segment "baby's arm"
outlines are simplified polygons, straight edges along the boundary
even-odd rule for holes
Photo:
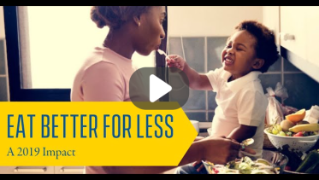
[[[261,92],[253,90],[246,90],[246,92],[240,92],[238,95],[237,106],[238,122],[240,126],[233,130],[228,136],[230,138],[234,139],[239,142],[243,142],[242,141],[252,137],[256,135],[257,129],[261,123],[264,123],[264,119],[266,111],[266,110],[268,103],[266,98],[265,100],[265,95]]]
[[[235,129],[229,134],[227,138],[230,138],[236,140],[238,142],[243,142],[241,141],[245,140],[249,138],[252,138],[255,134],[257,130],[257,127],[253,126],[241,125],[239,127]]]
[[[184,71],[187,76],[189,80],[189,86],[191,89],[198,90],[213,90],[211,85],[209,81],[207,76],[203,74],[200,74],[190,67],[185,63]]]
[[[190,67],[182,57],[175,55],[170,55],[168,60],[167,61],[169,67],[173,67],[177,68],[181,70],[187,75],[189,83],[189,87],[192,89],[197,90],[212,90],[212,87],[206,75],[202,74],[200,74]]]

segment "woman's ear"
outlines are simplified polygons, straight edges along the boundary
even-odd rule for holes
[[[134,16],[133,19],[136,25],[139,26],[140,26],[141,20],[140,21],[140,16]]]
[[[265,62],[264,59],[256,58],[252,66],[254,70],[255,69],[259,69],[262,68]]]

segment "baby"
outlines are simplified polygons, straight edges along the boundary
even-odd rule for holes
[[[274,64],[278,58],[278,53],[274,34],[265,26],[255,21],[244,21],[235,27],[235,31],[228,39],[225,47],[222,52],[222,67],[211,71],[206,74],[200,74],[194,70],[186,63],[184,59],[177,55],[170,55],[167,59],[168,66],[178,68],[186,74],[189,80],[189,85],[191,89],[198,90],[211,90],[217,93],[216,98],[217,107],[215,110],[215,115],[212,122],[211,132],[211,136],[216,137],[224,137],[233,139],[239,142],[249,138],[254,138],[254,143],[250,147],[257,152],[252,159],[260,158],[262,155],[264,136],[263,137],[264,122],[268,101],[264,94],[262,86],[258,77],[262,73],[267,72],[270,66]],[[197,170],[191,165],[187,165],[178,170],[179,173],[195,173],[194,169]],[[195,163],[195,167],[201,163]]]

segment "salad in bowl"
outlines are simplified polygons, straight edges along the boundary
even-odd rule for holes
[[[258,159],[254,160],[247,156],[231,161],[224,165],[218,164],[214,164],[210,162],[206,161],[201,162],[204,164],[204,165],[208,174],[281,174],[283,171],[285,167],[288,162],[288,158],[284,155],[280,153],[264,150],[263,155],[263,157]]]

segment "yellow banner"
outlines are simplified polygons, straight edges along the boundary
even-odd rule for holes
[[[0,102],[0,166],[119,166],[177,166],[198,134],[181,108],[174,110],[143,110],[138,108],[131,102]],[[170,106],[173,103],[167,103],[163,102],[162,105]]]

